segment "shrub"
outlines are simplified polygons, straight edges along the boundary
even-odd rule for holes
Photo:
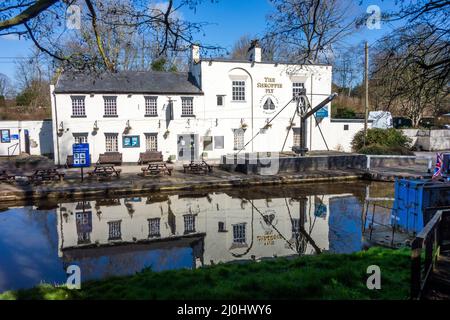
[[[414,153],[407,148],[399,146],[397,146],[391,147],[378,144],[372,144],[365,147],[362,147],[358,152],[362,154],[371,155],[414,155]]]
[[[387,129],[372,128],[367,130],[366,145],[367,146],[375,145],[388,147],[395,150],[396,152],[400,152],[400,149],[395,148],[410,149],[411,139],[404,135],[402,131],[391,128]],[[364,146],[364,129],[356,133],[352,141],[352,149],[357,152],[361,152],[361,150]]]

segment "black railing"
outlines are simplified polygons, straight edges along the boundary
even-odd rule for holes
[[[8,158],[14,155],[14,154],[16,150],[19,145],[19,143],[16,143],[8,147]],[[13,147],[14,149],[11,153],[10,151]]]
[[[416,237],[412,242],[411,265],[411,299],[420,299],[428,283],[436,261],[440,253],[441,248],[444,242],[450,239],[449,234],[450,210],[439,210]]]

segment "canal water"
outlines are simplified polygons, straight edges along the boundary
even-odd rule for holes
[[[363,234],[363,204],[369,188],[366,183],[354,181],[346,183],[318,184],[307,184],[280,187],[238,188],[200,193],[185,192],[169,194],[151,194],[121,198],[86,199],[82,201],[50,203],[35,203],[23,206],[11,206],[0,208],[0,291],[31,287],[42,282],[54,284],[64,283],[67,278],[66,270],[69,265],[80,266],[82,281],[136,273],[148,267],[155,271],[185,268],[197,268],[207,265],[230,262],[241,262],[286,256],[316,254],[320,252],[349,253],[361,250],[365,245]],[[371,183],[372,193],[377,192],[382,196],[393,196],[392,184],[381,184]]]

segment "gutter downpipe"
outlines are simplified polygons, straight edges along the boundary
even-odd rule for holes
[[[56,153],[57,151],[58,166],[60,166],[61,165],[60,160],[59,140],[59,137],[57,132],[58,130],[58,118],[57,109],[56,96],[53,89],[52,95],[53,95],[54,102],[55,120],[55,130],[54,132],[56,136],[56,146],[57,148]]]

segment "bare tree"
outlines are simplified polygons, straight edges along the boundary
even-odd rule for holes
[[[385,19],[389,21],[403,21],[405,25],[395,30],[382,41],[388,38],[395,39],[395,45],[390,47],[391,51],[389,54],[394,55],[399,51],[408,52],[401,57],[405,62],[400,65],[406,66],[412,63],[418,66],[416,77],[424,77],[427,79],[436,79],[439,83],[445,84],[449,82],[450,70],[450,0],[400,0],[399,7],[397,11],[387,14]]]
[[[333,59],[331,59],[333,64],[333,71],[334,83],[339,86],[340,90],[340,95],[345,95],[349,97],[351,96],[353,88],[356,86],[358,80],[361,80],[361,72],[362,74],[364,60],[362,47],[359,45],[340,50],[336,50]]]
[[[2,97],[4,99],[10,96],[13,92],[9,78],[5,75],[1,73],[0,74],[0,97]]]
[[[131,41],[140,41],[148,37],[147,43],[153,42],[152,50],[157,51],[159,57],[170,51],[177,52],[185,49],[191,44],[195,42],[194,36],[201,31],[205,23],[192,23],[183,19],[179,12],[185,6],[196,7],[202,0],[169,0],[163,5],[155,5],[151,0],[130,0],[122,2],[118,2],[95,0],[50,0],[20,1],[7,0],[0,3],[0,35],[15,34],[29,38],[37,47],[65,67],[72,67],[77,69],[98,68],[114,71],[122,67],[128,68],[133,64],[138,53],[139,47],[128,45]],[[73,4],[80,6],[81,12],[82,30],[68,30],[66,26],[66,13],[68,6]],[[71,48],[83,49],[75,52],[67,50],[67,38],[72,38]],[[204,49],[217,49],[217,47],[204,45]]]
[[[319,62],[327,59],[329,54],[341,40],[355,30],[355,23],[356,19],[350,18],[353,6],[353,2],[348,0],[269,0],[275,6],[275,13],[268,16],[269,24],[269,28],[266,37],[277,39],[278,43],[286,48],[285,52],[289,54],[287,58],[300,63],[309,62]]]
[[[424,46],[420,49],[413,46],[405,46],[401,44],[401,39],[406,38],[415,38],[421,42],[421,36],[427,27],[422,25],[418,25],[411,29],[403,28],[398,30],[378,43],[377,47],[372,59],[373,63],[372,68],[371,85],[372,96],[376,95],[381,107],[392,112],[410,117],[415,126],[426,111],[429,114],[437,115],[448,94],[448,75],[443,77],[440,70],[427,70],[419,63],[417,63],[415,56],[418,55],[427,60],[427,53],[434,50],[433,46]],[[433,43],[439,47],[442,45],[437,38]]]

